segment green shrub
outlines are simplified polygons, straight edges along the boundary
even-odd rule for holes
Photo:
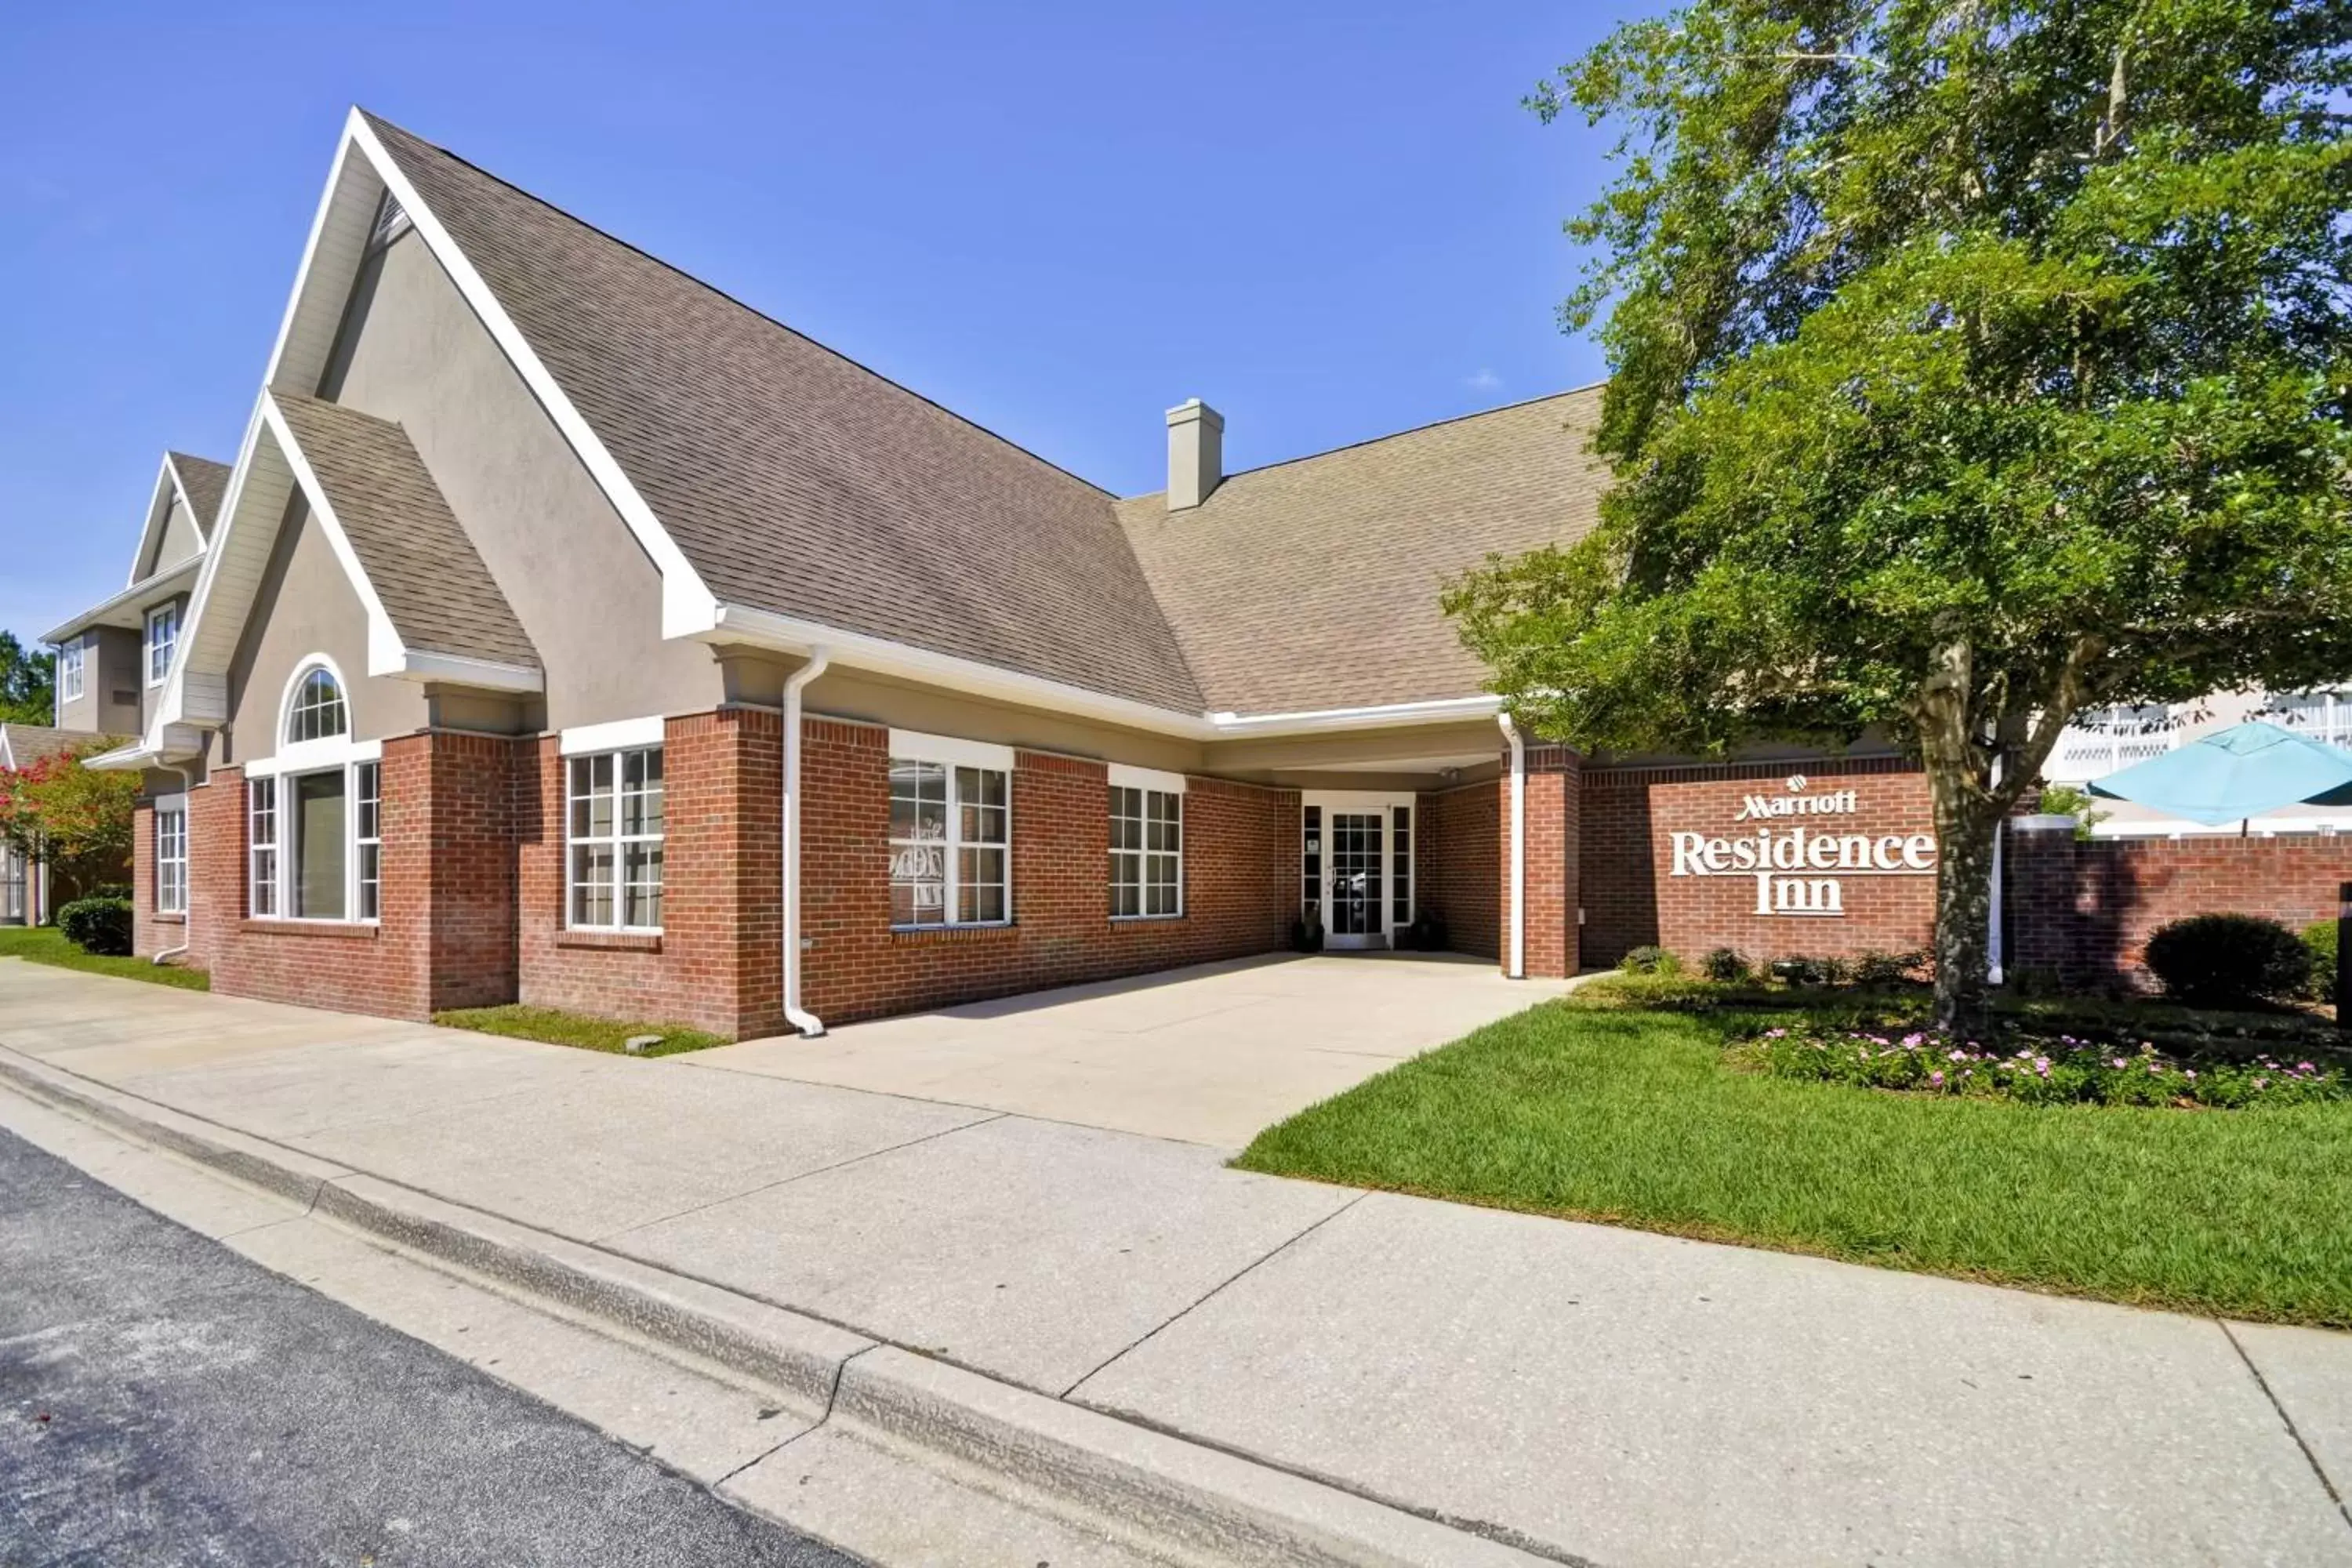
[[[1772,973],[1792,986],[1808,987],[1822,987],[1845,984],[1853,975],[1851,966],[1843,959],[1792,956],[1771,962],[1769,968]]]
[[[2186,918],[2160,928],[2147,942],[2144,961],[2169,995],[2195,1006],[2225,1006],[2257,1001],[2280,1001],[2302,996],[2311,978],[2313,952],[2292,931],[2276,921],[2243,914],[2216,913]]]
[[[1630,950],[1621,961],[1619,968],[1625,973],[1635,974],[1675,975],[1681,973],[1680,961],[1670,952],[1656,945],[1642,945]]]
[[[68,903],[58,910],[58,922],[63,935],[85,952],[102,955],[129,956],[132,948],[133,907],[129,898],[92,897]]]
[[[2305,929],[2301,940],[2312,956],[2312,970],[2308,989],[2313,999],[2342,1006],[2344,999],[2336,994],[2339,929],[2337,921],[2330,920],[2313,923]]]
[[[1853,973],[1855,983],[1865,985],[1890,985],[1908,982],[1927,969],[1929,961],[1928,954],[1921,951],[1890,953],[1876,950],[1866,950],[1855,962]]]
[[[2246,1059],[2168,1055],[2144,1042],[2136,1048],[2065,1035],[2012,1034],[1997,1046],[1960,1039],[1928,1029],[1853,1028],[1819,1017],[1756,1034],[1752,1043],[1765,1070],[1774,1076],[1951,1097],[2003,1099],[2036,1104],[2084,1103],[2143,1107],[2193,1106],[2229,1110],[2352,1100],[2352,1079],[2336,1061],[2258,1056]]]
[[[1719,947],[1711,951],[1705,956],[1701,966],[1707,980],[1727,984],[1735,984],[1747,981],[1751,977],[1750,966],[1738,952],[1727,947]]]

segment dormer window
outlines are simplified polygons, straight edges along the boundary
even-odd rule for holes
[[[162,685],[169,675],[175,647],[180,611],[176,600],[147,613],[145,637],[147,684],[151,687]]]
[[[312,667],[301,676],[288,708],[284,735],[285,743],[295,744],[333,738],[349,733],[348,713],[341,688],[331,671],[323,667]]]

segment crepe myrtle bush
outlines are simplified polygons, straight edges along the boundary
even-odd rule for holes
[[[2156,931],[2146,944],[2144,961],[2168,995],[2194,1006],[2224,1007],[2261,1002],[2281,1002],[2303,997],[2312,982],[2313,952],[2294,931],[2276,921],[2245,914],[2208,913],[2172,921]]]
[[[2029,1103],[2237,1109],[2352,1099],[2352,1081],[2338,1064],[2264,1055],[2250,1060],[2180,1058],[2159,1052],[2149,1041],[2132,1047],[2061,1034],[2048,1038],[2010,1035],[1999,1047],[1928,1028],[1900,1033],[1809,1020],[1760,1031],[1748,1047],[1764,1069],[1773,1076],[1938,1096],[1996,1099]]]

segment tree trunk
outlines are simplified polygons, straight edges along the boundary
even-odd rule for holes
[[[1934,1021],[1937,1026],[1965,1037],[1982,1038],[1988,1016],[1988,970],[1993,847],[2000,816],[1961,800],[1948,813],[1945,800],[1960,792],[1935,789],[1939,857],[1937,884]]]

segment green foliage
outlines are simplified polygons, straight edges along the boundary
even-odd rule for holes
[[[56,927],[0,928],[0,959],[17,958],[44,965],[199,991],[210,990],[207,972],[178,963],[159,965],[142,958],[90,954],[73,945]]]
[[[1751,975],[1750,967],[1745,959],[1736,951],[1727,947],[1718,947],[1706,953],[1702,963],[1703,973],[1708,980],[1724,984],[1736,984],[1748,981]]]
[[[2305,929],[2301,939],[2312,956],[2309,993],[2314,999],[2341,1006],[2345,1000],[2336,994],[2336,986],[2340,933],[2338,922],[2331,919],[2313,923]]]
[[[105,956],[127,956],[131,952],[133,942],[133,908],[128,898],[89,897],[65,904],[58,912],[58,925],[61,933],[83,952]]]
[[[1772,961],[1767,967],[1773,976],[1792,986],[1804,987],[1825,987],[1843,985],[1853,978],[1853,966],[1843,958],[1828,957],[1790,956]]]
[[[1765,1069],[1779,1076],[1930,1094],[2007,1099],[2025,1103],[2196,1107],[2231,1109],[2352,1100],[2352,1080],[2340,1067],[2310,1059],[2285,1061],[2265,1055],[2244,1060],[2221,1056],[2179,1060],[2145,1043],[2137,1048],[2063,1036],[2054,1038],[2009,1035],[1997,1050],[1926,1029],[1896,1034],[1816,1024],[1768,1028],[1756,1037],[1753,1052]]]
[[[1925,952],[1913,951],[1893,953],[1873,949],[1864,951],[1854,962],[1852,973],[1855,984],[1882,987],[1903,984],[1915,980],[1928,968],[1929,959]]]
[[[2209,1314],[2352,1327],[2352,1250],[2343,1246],[2344,1215],[2352,1212],[2352,1104],[2340,1100],[2220,1115],[2075,1104],[2030,1107],[1994,1098],[1870,1092],[1751,1070],[1738,1043],[1759,1021],[1742,1014],[1597,1011],[1539,1005],[1414,1059],[1263,1131],[1236,1163],[1249,1169],[2092,1296]]]
[[[0,722],[48,727],[55,722],[54,685],[54,655],[45,650],[26,647],[13,633],[0,629]]]
[[[2095,837],[2093,830],[2099,822],[2110,819],[2113,814],[2096,807],[2087,790],[2073,785],[2045,785],[2041,794],[2040,810],[2047,815],[2073,816],[2075,820],[2074,837],[2086,841]]]
[[[2278,1002],[2302,997],[2311,980],[2313,953],[2295,933],[2275,921],[2235,913],[2211,913],[2175,921],[2158,929],[2147,941],[2143,960],[2169,996],[2197,1006],[2229,1006],[2263,1001]]]
[[[433,1015],[434,1023],[446,1026],[611,1053],[623,1053],[629,1037],[651,1035],[660,1037],[659,1043],[640,1053],[648,1058],[679,1054],[730,1043],[724,1037],[681,1026],[654,1023],[616,1020],[541,1006],[513,1004],[479,1008],[450,1010]]]
[[[93,741],[70,753],[43,758],[22,769],[0,769],[0,838],[33,858],[45,859],[71,881],[86,884],[130,864],[134,812],[141,784],[135,773],[93,771],[80,765],[83,759],[104,748],[102,742]]]
[[[1631,974],[1674,976],[1682,973],[1682,966],[1678,958],[1671,951],[1654,945],[1642,945],[1631,949],[1622,959],[1619,967],[1624,973]]]
[[[1538,91],[1533,107],[1617,125],[1617,180],[1570,231],[1596,253],[1566,324],[1596,321],[1612,370],[1595,443],[1616,474],[1594,531],[1572,546],[1492,563],[1450,585],[1444,603],[1525,727],[1587,748],[1713,753],[1763,737],[1843,744],[1874,726],[1921,755],[1945,854],[1937,942],[1939,1006],[1979,1005],[1991,833],[2083,705],[2179,700],[2242,685],[2288,690],[2352,674],[2352,151],[2343,98],[2352,76],[2352,8],[2318,0],[2000,0],[1958,7],[1855,1],[1695,0],[1667,17],[1630,23]]]

